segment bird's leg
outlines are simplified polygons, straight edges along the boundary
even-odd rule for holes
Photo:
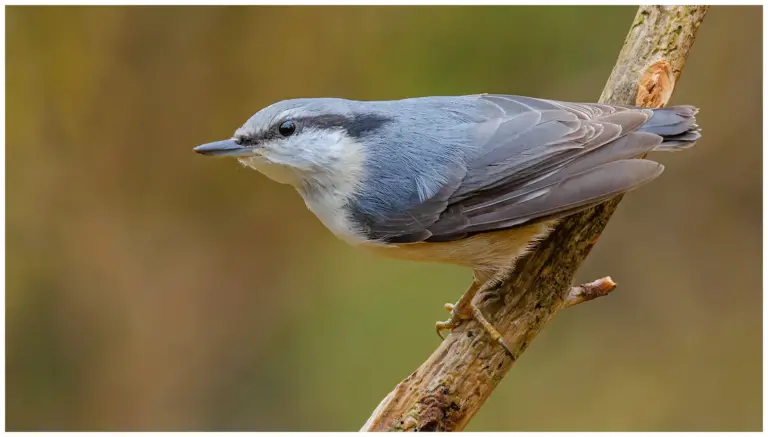
[[[436,329],[439,336],[442,338],[441,330],[451,330],[461,325],[464,321],[473,319],[482,325],[486,332],[491,336],[492,340],[498,343],[512,356],[512,352],[506,344],[502,336],[498,331],[487,319],[473,301],[476,295],[485,293],[493,290],[500,285],[507,272],[503,270],[498,272],[489,279],[481,283],[478,279],[476,274],[474,282],[470,287],[462,296],[456,304],[445,304],[445,308],[451,312],[450,318],[443,322],[436,323]]]

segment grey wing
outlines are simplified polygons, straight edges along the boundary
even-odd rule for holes
[[[374,212],[382,208],[375,206],[366,208],[359,203],[351,210],[352,215],[358,225],[362,227],[366,236],[370,239],[390,243],[414,243],[428,240],[434,234],[428,229],[439,221],[447,207],[451,196],[459,188],[466,173],[466,168],[460,165],[455,165],[445,172],[447,176],[444,183],[436,193],[430,197],[419,202],[413,207],[389,213],[382,214]]]
[[[581,104],[551,101],[517,96],[483,95],[478,97],[497,113],[497,126],[492,133],[480,136],[479,152],[469,161],[461,183],[446,201],[444,210],[436,221],[426,228],[423,241],[451,241],[478,233],[500,230],[565,216],[600,203],[651,180],[662,172],[664,166],[649,160],[631,159],[654,149],[662,143],[663,137],[654,133],[637,131],[654,115],[653,110],[598,104]]]

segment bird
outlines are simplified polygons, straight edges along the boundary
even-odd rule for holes
[[[594,206],[657,178],[665,168],[659,162],[637,158],[653,151],[679,151],[692,147],[701,136],[694,106],[682,105],[654,109],[599,103],[577,103],[505,94],[477,94],[473,95],[420,97],[385,101],[361,101],[338,98],[302,98],[279,101],[256,112],[228,139],[199,145],[192,150],[206,156],[231,157],[277,182],[294,186],[310,211],[339,239],[384,257],[451,264],[472,268],[474,282],[455,304],[444,304],[451,316],[435,325],[438,336],[474,318],[493,340],[511,354],[505,340],[475,304],[475,297],[493,291],[514,267],[515,261],[545,238],[559,219]]]

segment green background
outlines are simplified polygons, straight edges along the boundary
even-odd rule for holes
[[[471,272],[460,268],[379,259],[338,242],[305,208],[297,194],[230,160],[211,160],[192,153],[192,146],[230,136],[253,112],[277,100],[299,97],[336,96],[357,99],[392,99],[415,96],[495,92],[594,102],[609,74],[636,10],[626,7],[11,7],[6,9],[7,206],[6,371],[7,428],[15,430],[357,430],[384,395],[424,360],[438,344],[432,324],[446,316],[441,304],[456,300],[470,282]],[[549,323],[473,420],[468,430],[761,430],[761,252],[762,10],[757,7],[711,7],[671,102],[699,105],[704,137],[694,150],[653,156],[668,168],[657,181],[627,196],[577,277],[580,282],[610,274],[620,285],[612,295],[562,313]]]

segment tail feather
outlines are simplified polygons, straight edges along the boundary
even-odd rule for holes
[[[653,115],[638,131],[654,133],[663,137],[663,141],[653,150],[658,151],[677,151],[686,149],[692,147],[701,136],[701,130],[696,121],[695,116],[698,112],[698,108],[686,105],[663,108],[653,110]]]

